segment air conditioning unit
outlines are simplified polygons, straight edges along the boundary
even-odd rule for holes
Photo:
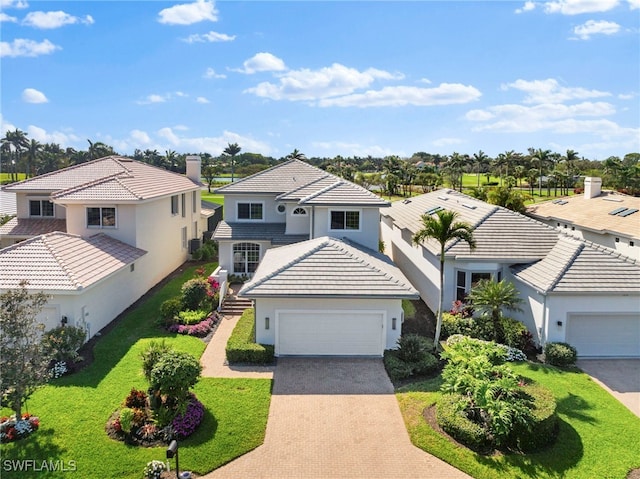
[[[201,247],[201,240],[198,238],[194,238],[196,239],[191,239],[189,242],[189,253],[192,254]]]

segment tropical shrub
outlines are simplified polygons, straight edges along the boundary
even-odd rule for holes
[[[42,341],[46,352],[52,360],[62,361],[78,359],[78,350],[85,342],[87,333],[84,328],[73,326],[59,326],[44,333]]]
[[[204,303],[208,296],[207,294],[209,287],[207,280],[201,277],[197,277],[187,281],[182,285],[181,292],[182,310],[198,310]]]
[[[202,421],[204,417],[204,413],[205,409],[202,403],[198,400],[194,394],[190,394],[189,402],[184,413],[180,413],[175,416],[172,422],[173,434],[179,439],[185,438],[191,435],[196,429]]]
[[[274,361],[274,345],[263,345],[255,342],[255,332],[254,311],[252,307],[243,312],[228,341],[226,347],[226,356],[229,363],[269,364]]]
[[[179,314],[182,309],[182,300],[179,298],[170,298],[162,303],[160,307],[160,315],[163,320],[173,320]]]
[[[119,419],[120,426],[123,432],[130,433],[133,426],[134,420],[134,410],[130,408],[124,407],[126,408],[121,409]]]
[[[194,310],[196,311],[188,310],[178,312],[178,320],[180,324],[187,325],[193,325],[199,323],[205,319],[206,319],[209,313],[203,310]]]
[[[487,431],[479,424],[469,419],[465,411],[460,408],[459,405],[463,398],[458,394],[444,394],[439,399],[436,406],[436,419],[439,426],[447,433],[461,443],[473,450],[480,452],[487,452],[494,447],[491,438],[487,435]]]
[[[425,337],[414,334],[406,334],[408,335],[403,335],[397,340],[398,348],[398,358],[408,363],[411,363],[421,361],[426,354],[433,350],[433,342]]]
[[[202,368],[200,362],[194,357],[188,353],[175,351],[171,349],[163,354],[162,354],[151,370],[150,378],[151,388],[156,391],[171,398],[176,402],[178,409],[182,410],[186,407],[190,388],[198,381]]]
[[[535,451],[553,443],[557,437],[559,429],[559,421],[556,412],[557,405],[552,392],[547,388],[538,384],[525,384],[522,392],[531,398],[530,419],[524,427],[522,424],[516,424],[510,434],[508,440],[509,447],[523,452]]]
[[[545,362],[554,366],[565,367],[575,365],[577,358],[577,352],[576,348],[565,342],[550,342],[545,345],[544,352]]]
[[[137,409],[141,409],[147,407],[147,402],[148,396],[145,391],[139,390],[132,388],[129,394],[126,398],[124,403],[127,408]]]
[[[160,342],[156,341],[151,341],[146,348],[141,354],[143,373],[148,382],[151,382],[151,373],[154,367],[161,357],[171,349],[164,340]]]
[[[388,374],[392,381],[399,381],[415,375],[425,375],[430,373],[437,369],[438,365],[438,359],[430,352],[433,351],[433,341],[427,338],[414,334],[408,334],[400,337],[397,342],[399,349],[385,351],[384,356],[384,364]]]
[[[215,324],[219,321],[219,317],[215,313],[196,324],[191,325],[173,324],[168,327],[168,331],[180,334],[201,337],[207,336],[212,330]]]
[[[403,380],[411,376],[413,371],[411,366],[404,361],[398,358],[395,351],[389,350],[384,351],[384,365],[388,375],[392,381],[398,381]]]

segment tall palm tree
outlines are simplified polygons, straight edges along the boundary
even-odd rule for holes
[[[43,149],[43,145],[35,139],[31,139],[27,147],[27,169],[32,177],[35,169],[36,171],[36,166],[41,156]]]
[[[481,150],[477,151],[479,152],[473,154],[473,160],[476,166],[477,185],[478,189],[480,185],[480,168],[484,166],[489,160],[489,158],[486,153]]]
[[[435,335],[433,341],[437,349],[439,340],[442,323],[442,310],[444,298],[444,276],[445,248],[448,243],[453,240],[460,240],[466,242],[473,251],[476,245],[473,233],[473,228],[469,223],[456,221],[459,213],[447,210],[441,210],[436,212],[436,216],[426,214],[421,217],[423,225],[421,229],[415,233],[412,238],[413,244],[420,244],[425,240],[430,238],[435,240],[439,243],[440,247],[439,259],[440,263],[440,271],[439,300]]]
[[[566,168],[566,175],[568,181],[565,186],[565,194],[568,195],[568,191],[571,186],[573,186],[573,175],[575,163],[579,160],[579,153],[571,149],[568,149],[565,155],[562,160],[565,162]]]
[[[29,142],[27,138],[27,133],[17,128],[16,127],[15,131],[7,131],[4,138],[2,140],[3,143],[7,143],[11,145],[16,154],[15,165],[19,165],[21,158],[22,151],[27,149]],[[28,171],[25,171],[26,176],[28,177]]]
[[[294,149],[290,154],[288,154],[286,158],[289,159],[301,160],[305,160],[307,159],[304,153],[300,152],[298,149]]]
[[[503,343],[505,338],[501,322],[502,312],[502,308],[513,311],[521,311],[520,305],[523,301],[519,296],[519,292],[512,283],[503,279],[499,283],[492,280],[480,280],[477,285],[473,288],[467,298],[477,311],[490,313],[493,325],[494,342]]]
[[[533,150],[531,156],[531,160],[532,164],[537,165],[539,174],[539,196],[542,197],[542,186],[543,168],[549,161],[551,150],[545,150],[541,149]]]
[[[87,139],[89,144],[88,155],[88,160],[90,161],[95,159],[102,158],[108,156],[114,155],[115,153],[114,149],[110,146],[102,142],[93,142]]]
[[[240,154],[241,148],[237,143],[232,143],[234,144],[229,143],[228,145],[223,151],[224,154],[231,156],[231,181],[233,184],[234,180],[234,161],[235,157],[239,152]]]

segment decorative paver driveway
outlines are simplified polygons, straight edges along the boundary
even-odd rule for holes
[[[211,478],[297,478],[302,479],[365,478],[369,479],[466,478],[471,477],[413,446],[410,441],[390,382],[380,359],[307,358],[280,358],[277,363],[265,441],[262,446],[204,477]]]
[[[580,359],[576,365],[589,375],[636,415],[640,417],[640,358],[632,359]]]

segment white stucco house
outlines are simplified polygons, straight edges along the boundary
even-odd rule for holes
[[[640,198],[612,191],[602,191],[601,186],[601,179],[596,177],[586,177],[584,183],[584,194],[560,198],[535,204],[527,208],[526,214],[544,223],[561,230],[568,235],[604,246],[640,262]]]
[[[421,297],[433,311],[437,311],[439,290],[439,244],[432,239],[415,246],[411,238],[422,227],[421,216],[445,209],[458,212],[460,221],[468,222],[473,228],[477,246],[472,252],[465,242],[453,241],[446,245],[444,277],[444,309],[455,300],[464,298],[474,284],[481,279],[506,279],[514,283],[524,301],[522,313],[509,313],[526,325],[541,346],[549,341],[566,341],[575,346],[581,356],[604,357],[640,357],[640,265],[635,261],[611,249],[567,236],[562,231],[523,215],[475,199],[451,190],[439,190],[396,203],[382,211],[381,234],[389,255],[420,293]]]
[[[5,247],[0,250],[0,291],[14,288],[23,280],[28,280],[29,288],[50,294],[51,298],[40,316],[48,330],[62,323],[86,326],[89,338],[105,326],[152,287],[187,260],[189,240],[201,237],[200,172],[200,157],[187,157],[187,176],[174,173],[123,157],[111,156],[67,168],[6,186],[5,190],[16,193],[17,217],[0,227],[0,240]]]
[[[240,291],[240,295],[254,300],[256,316],[256,338],[258,342],[275,345],[276,355],[353,355],[382,356],[384,349],[395,347],[401,331],[402,315],[401,299],[418,299],[418,294],[398,268],[378,252],[380,208],[388,207],[389,203],[366,189],[298,160],[291,160],[216,190],[224,196],[224,218],[212,236],[219,244],[220,276],[224,278],[232,274],[251,279]]]

